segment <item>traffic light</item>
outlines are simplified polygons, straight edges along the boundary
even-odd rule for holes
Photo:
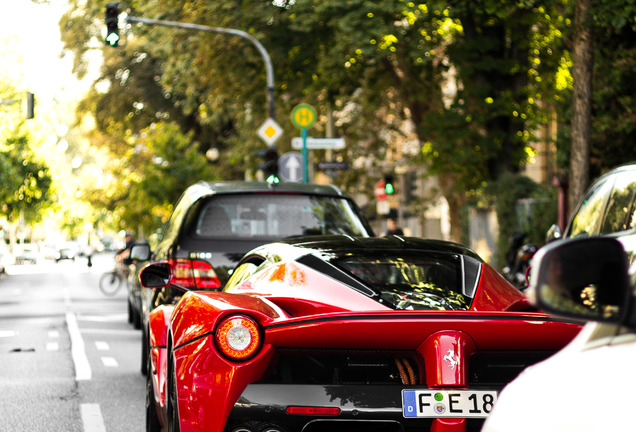
[[[410,172],[405,173],[404,180],[404,198],[407,203],[412,201],[418,198],[418,176],[417,172],[413,171],[408,171]]]
[[[113,47],[118,47],[120,38],[119,33],[119,16],[120,12],[118,3],[113,2],[106,5],[106,12],[105,17],[107,32],[105,41],[106,45]]]
[[[278,175],[278,162],[279,156],[277,148],[273,146],[272,146],[262,149],[257,152],[258,157],[265,161],[258,165],[258,169],[263,170],[266,180],[271,183],[276,183],[280,181]]]
[[[391,195],[395,194],[394,178],[393,174],[387,174],[384,176],[385,186],[385,192],[387,195]]]
[[[35,101],[34,94],[30,92],[27,91],[26,96],[27,107],[26,108],[26,118],[29,119],[33,119],[34,117],[34,109]]]

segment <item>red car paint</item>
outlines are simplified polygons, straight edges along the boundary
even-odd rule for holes
[[[178,411],[180,431],[223,432],[232,409],[246,387],[262,378],[280,346],[302,349],[367,350],[379,349],[410,353],[420,358],[417,385],[439,389],[469,389],[469,358],[477,351],[502,350],[543,350],[556,351],[568,343],[580,330],[580,324],[554,319],[543,313],[531,311],[524,295],[513,287],[490,266],[484,263],[470,309],[465,311],[427,311],[394,310],[377,302],[324,274],[297,262],[287,262],[276,264],[254,275],[229,292],[187,292],[174,307],[164,306],[150,315],[151,357],[157,410],[162,424],[166,422],[166,400],[169,365],[174,364],[177,386]],[[239,362],[226,359],[215,346],[213,332],[220,319],[232,314],[244,314],[259,323],[262,329],[262,347],[252,358]],[[432,423],[430,431],[445,432],[465,432],[466,419],[435,418]]]

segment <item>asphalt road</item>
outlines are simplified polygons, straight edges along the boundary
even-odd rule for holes
[[[98,289],[98,279],[102,273],[112,268],[113,254],[102,254],[94,257],[91,269],[84,258],[58,263],[42,260],[37,263],[9,267],[6,274],[0,276],[0,432],[32,431],[67,432],[145,431],[145,378],[140,374],[141,332],[128,323],[125,286],[113,297],[106,297]]]

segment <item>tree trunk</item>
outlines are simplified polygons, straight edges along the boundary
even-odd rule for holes
[[[449,173],[439,173],[438,178],[441,192],[448,202],[450,222],[450,240],[457,243],[462,243],[461,222],[461,208],[465,201],[465,194],[459,193],[456,189],[455,185],[456,183],[453,174]]]
[[[583,196],[589,184],[589,166],[591,131],[592,76],[593,70],[593,40],[591,14],[592,0],[577,0],[576,2],[573,55],[573,93],[571,127],[571,152],[569,180],[569,206],[570,212],[574,211],[578,203]]]

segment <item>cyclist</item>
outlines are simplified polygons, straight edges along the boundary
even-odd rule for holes
[[[133,234],[127,231],[125,238],[126,243],[124,248],[117,251],[116,254],[115,259],[118,263],[122,263],[124,259],[129,257],[131,248],[135,243],[135,239]]]

